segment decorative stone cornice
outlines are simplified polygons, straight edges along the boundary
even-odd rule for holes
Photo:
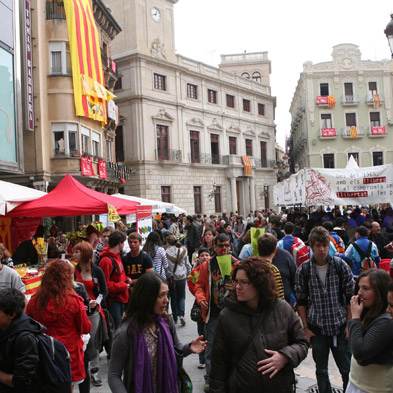
[[[271,139],[271,135],[267,132],[263,131],[261,132],[257,135],[261,138],[263,138],[269,140]]]
[[[204,128],[205,126],[204,122],[201,119],[197,118],[193,118],[189,120],[186,123],[187,126],[192,127]]]
[[[256,135],[255,131],[254,131],[249,125],[246,130],[243,134],[247,136],[250,136],[255,137]]]
[[[241,131],[240,127],[232,125],[226,130],[229,132],[239,134],[241,133]]]
[[[164,110],[166,109],[160,109],[158,113],[156,115],[152,116],[152,119],[158,121],[172,122],[174,121],[174,117],[172,117],[169,113]]]
[[[208,129],[209,130],[223,132],[223,128],[218,122],[216,118],[213,118],[212,123],[212,124],[207,127]]]

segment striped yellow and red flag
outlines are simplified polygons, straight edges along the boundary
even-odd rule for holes
[[[66,16],[69,40],[73,80],[74,96],[76,115],[107,123],[107,100],[114,97],[104,86],[104,82],[99,35],[97,29],[92,8],[91,0],[64,0],[64,5]]]

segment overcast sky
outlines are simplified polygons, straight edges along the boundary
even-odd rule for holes
[[[271,82],[273,95],[277,97],[276,121],[277,125],[277,141],[284,147],[285,137],[289,134],[291,121],[289,108],[304,61],[310,60],[314,63],[331,60],[332,46],[341,43],[353,43],[359,45],[363,59],[379,60],[389,58],[390,52],[384,30],[393,11],[393,0],[331,0],[327,1],[315,0],[275,0],[271,1],[257,0],[180,0],[175,6],[175,28],[177,53],[216,66],[220,63],[220,54],[263,51],[268,51],[272,66]]]

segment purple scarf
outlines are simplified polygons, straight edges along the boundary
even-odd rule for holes
[[[157,366],[157,379],[156,384],[158,392],[154,392],[152,371],[151,366],[151,361],[146,342],[142,331],[134,335],[134,393],[178,393],[177,370],[177,366],[173,338],[170,330],[167,321],[161,317],[157,317],[156,322],[158,329]]]

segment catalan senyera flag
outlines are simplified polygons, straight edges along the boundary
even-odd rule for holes
[[[252,165],[250,157],[246,155],[244,155],[243,157],[242,155],[243,168],[244,172],[244,176],[252,176]]]
[[[104,87],[104,80],[101,55],[99,35],[96,26],[92,7],[91,0],[64,0],[64,5],[68,30],[72,69],[75,107],[77,116],[86,117],[107,124],[107,101],[115,96]]]

